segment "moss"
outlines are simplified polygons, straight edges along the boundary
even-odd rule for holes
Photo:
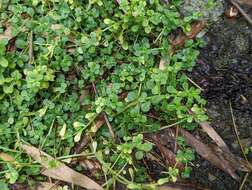
[[[181,7],[181,12],[186,16],[193,12],[199,12],[202,14],[201,19],[204,20],[212,22],[217,20],[219,17],[219,16],[223,14],[224,10],[224,4],[223,0],[213,1],[215,0],[184,0],[183,4]]]

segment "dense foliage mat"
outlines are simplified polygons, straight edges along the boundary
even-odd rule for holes
[[[203,43],[199,40],[188,40],[183,48],[172,50],[169,39],[174,32],[180,30],[184,32],[190,32],[190,23],[198,18],[199,13],[193,13],[189,16],[183,17],[179,12],[180,1],[174,0],[168,4],[158,0],[122,0],[118,1],[104,0],[31,0],[26,1],[18,0],[2,0],[0,6],[0,150],[10,155],[15,159],[15,163],[2,160],[0,166],[1,170],[0,175],[9,183],[26,182],[30,179],[42,180],[40,173],[40,166],[27,156],[20,147],[20,143],[28,143],[42,150],[56,158],[66,158],[73,157],[74,148],[85,134],[93,136],[89,146],[84,150],[85,154],[98,160],[103,167],[102,171],[96,175],[97,180],[105,182],[108,188],[116,182],[126,185],[132,189],[143,188],[140,184],[155,183],[148,178],[147,169],[143,167],[142,160],[146,152],[150,152],[153,147],[151,143],[144,140],[142,133],[158,131],[161,126],[179,123],[181,127],[191,130],[196,127],[196,123],[207,119],[203,108],[206,102],[200,96],[200,90],[190,84],[185,73],[191,70],[199,53],[197,49]],[[183,145],[177,155],[178,159],[187,165],[193,158],[193,151]],[[179,171],[174,167],[167,168],[166,177],[159,184],[171,180],[175,181]],[[100,119],[102,115],[106,115],[108,119],[98,131],[95,124]],[[161,59],[165,61],[165,69],[159,69],[159,63]],[[114,140],[107,126],[109,122],[115,134]],[[189,165],[183,175],[187,177],[190,170]],[[82,170],[81,166],[77,166],[77,170]],[[53,167],[56,163],[48,163]]]

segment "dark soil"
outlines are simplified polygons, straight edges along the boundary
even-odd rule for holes
[[[211,124],[224,140],[234,154],[242,157],[242,153],[239,146],[234,130],[229,103],[231,103],[234,113],[235,119],[239,133],[239,135],[244,147],[252,146],[252,26],[247,23],[243,18],[235,19],[231,20],[226,18],[221,18],[218,22],[210,26],[209,31],[205,38],[207,46],[203,48],[197,65],[190,76],[196,83],[204,89],[203,93],[208,102],[207,111],[210,118]],[[241,178],[240,181],[236,181],[227,174],[214,167],[207,161],[198,158],[197,162],[192,173],[192,180],[211,189],[226,190],[238,190],[245,173],[239,173]],[[249,176],[243,189],[252,190],[252,175]],[[252,155],[248,155],[248,159],[252,160]]]

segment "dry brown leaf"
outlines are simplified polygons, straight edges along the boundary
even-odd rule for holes
[[[100,163],[98,161],[86,159],[84,160],[79,161],[79,163],[80,165],[91,173],[91,176],[95,176],[97,173],[97,172],[101,171],[102,168]]]
[[[239,177],[235,172],[238,170],[248,172],[252,172],[252,166],[246,162],[246,160],[234,155],[229,151],[226,151],[222,149],[215,144],[209,145],[203,144],[200,140],[196,139],[193,135],[186,131],[182,129],[179,130],[180,135],[184,136],[185,140],[186,143],[190,146],[203,158],[207,160],[212,164],[230,175],[235,179],[238,181]],[[166,132],[173,133],[173,135],[167,135],[167,133],[164,135],[169,138],[166,141],[174,140],[176,131],[172,129],[166,129]],[[223,140],[217,139],[217,143],[223,147],[226,146],[223,144],[225,144]],[[165,140],[164,138],[163,141]]]
[[[66,49],[68,53],[73,54],[75,53],[76,49],[77,48],[68,48]]]
[[[145,155],[147,159],[153,162],[159,163],[161,165],[165,167],[166,166],[162,163],[161,163],[160,159],[153,155],[155,154],[152,153],[146,153],[146,155]]]
[[[4,39],[10,40],[11,38],[12,40],[12,31],[10,25],[6,26],[6,28],[3,34],[0,34],[0,41]]]
[[[57,184],[46,182],[43,182],[39,183],[39,184],[36,188],[36,190],[58,190],[59,186]]]
[[[10,39],[8,44],[7,47],[7,52],[15,52],[16,51],[16,47],[15,44],[16,40],[17,39],[13,38],[11,39]]]
[[[179,46],[179,47],[183,46],[187,38],[185,34],[181,32],[180,31],[179,35],[174,38],[172,38],[170,39],[170,43],[171,43],[173,47]]]
[[[86,169],[90,171],[99,169],[100,170],[101,169],[101,165],[97,162],[95,162],[91,160],[86,159],[82,161],[80,161],[80,164]]]
[[[200,123],[200,125],[202,128],[211,138],[218,146],[213,146],[210,148],[214,149],[216,154],[222,157],[226,157],[224,158],[229,161],[233,166],[234,167],[240,170],[249,172],[250,170],[251,172],[252,168],[250,164],[245,161],[245,160],[234,155],[233,155],[224,141],[218,134],[207,122],[202,122],[204,123]]]
[[[79,98],[80,103],[82,103],[85,97],[87,97],[90,93],[91,92],[87,89],[85,89],[81,91],[81,96]]]
[[[191,31],[188,33],[187,34],[181,33],[174,39],[170,39],[170,41],[171,43],[174,48],[177,46],[183,46],[186,40],[188,39],[192,39],[194,38],[205,28],[206,24],[204,21],[196,21],[198,22],[194,22],[191,26]]]
[[[13,157],[6,153],[2,152],[0,153],[0,157],[3,161],[8,162],[15,162],[15,159]]]
[[[231,166],[224,160],[224,161],[215,154],[210,147],[204,144],[200,141],[198,140],[192,135],[188,132],[182,129],[180,129],[180,132],[183,137],[184,135],[185,141],[189,146],[190,146],[201,156],[217,167],[231,175],[234,179],[238,180],[239,178],[235,172],[235,169]]]
[[[206,22],[202,21],[196,21],[198,22],[194,22],[191,26],[191,31],[185,35],[190,39],[193,39],[194,38],[205,28],[206,24]]]
[[[204,144],[188,132],[182,129],[180,129],[180,134],[185,137],[185,142],[190,146],[201,156],[220,169],[224,171],[234,178],[234,179],[239,180],[239,176],[235,173],[236,170],[249,171],[251,172],[252,170],[251,168],[244,159],[240,158],[237,157],[230,153],[226,152],[224,152],[219,148],[215,146],[209,146]]]
[[[154,143],[157,147],[161,153],[165,161],[168,166],[175,166],[173,165],[177,164],[177,168],[180,170],[184,170],[184,165],[180,162],[177,163],[176,159],[176,155],[170,150],[164,146],[162,144],[159,139],[160,139],[160,137],[156,135],[150,135],[149,137]]]
[[[238,170],[246,172],[252,172],[252,168],[251,164],[242,158],[234,155],[235,154],[224,152],[217,146],[214,145],[212,146],[211,147],[216,154],[217,155],[220,157],[221,157],[228,161],[230,164],[231,165]]]
[[[4,39],[7,39],[8,41],[14,38],[13,34],[12,36],[12,32],[11,25],[9,23],[5,23],[4,25],[5,31],[2,33],[0,33],[0,41]],[[24,27],[22,27],[20,31],[21,32],[25,32],[28,30]]]
[[[182,32],[178,33],[180,34],[174,38],[175,37],[171,37],[170,40],[169,40],[172,46],[168,53],[170,55],[172,55],[176,47],[180,47],[184,46],[186,40],[195,38],[205,27],[206,26],[206,22],[202,21],[198,21],[193,23],[192,23],[191,27],[191,31],[190,32],[186,34]],[[160,70],[164,70],[165,68],[165,61],[161,59],[159,63],[159,68]]]
[[[252,19],[250,17],[243,9],[240,5],[240,3],[239,3],[235,0],[231,0],[230,2],[235,6],[244,17],[252,26]]]
[[[165,61],[161,59],[159,64],[159,68],[160,70],[164,70],[165,68]]]
[[[228,153],[231,153],[228,147],[224,141],[214,129],[214,128],[209,125],[210,124],[206,122],[202,122],[201,124],[200,122],[200,125],[202,128],[209,136],[222,150]]]
[[[42,174],[52,178],[56,179],[70,183],[89,189],[95,190],[99,190],[103,189],[102,187],[91,179],[86,176],[79,173],[73,170],[62,163],[60,161],[58,167],[50,169],[48,169],[48,161],[53,160],[55,159],[44,152],[32,146],[22,144],[21,146],[25,151],[25,152],[38,162],[45,168],[46,168],[42,173]]]
[[[11,190],[34,190],[34,188],[35,188],[37,187],[33,187],[33,189],[29,188],[31,187],[28,187],[28,184],[23,184],[19,183],[15,182],[17,183],[11,184],[10,183],[9,187]]]

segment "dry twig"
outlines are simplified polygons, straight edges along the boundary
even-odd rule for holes
[[[54,160],[54,158],[42,151],[34,147],[29,145],[21,144],[21,148],[30,156],[36,161],[42,165],[45,169],[42,173],[44,175],[56,179],[70,183],[89,189],[99,190],[103,189],[100,185],[88,177],[82,174],[75,171],[64,164],[58,161],[57,167],[53,168],[48,168],[48,162]]]
[[[33,33],[31,30],[29,38],[29,64],[32,64],[34,59],[33,54]]]
[[[241,184],[239,188],[239,190],[242,190],[249,175],[249,173],[246,173]]]
[[[233,111],[231,102],[229,102],[230,110],[232,119],[233,125],[237,139],[243,155],[247,162],[250,164],[248,160],[243,147],[241,141],[239,137],[239,134],[236,123],[235,124],[235,119]]]
[[[209,161],[214,165],[231,175],[233,178],[238,180],[239,178],[235,172],[237,170],[248,172],[252,172],[252,168],[250,164],[249,164],[243,159],[239,157],[235,156],[230,152],[223,151],[220,147],[212,145],[213,146],[206,145],[202,143],[202,142],[198,140],[192,135],[188,132],[182,129],[180,129],[180,134],[184,136],[186,143],[195,149],[195,151],[199,154],[204,158]]]
[[[156,135],[149,135],[148,138],[150,138],[157,147],[161,153],[163,158],[165,162],[168,166],[172,166],[176,165],[179,170],[184,170],[184,166],[183,163],[179,162],[176,161],[176,155],[170,150],[164,146],[162,144],[160,140],[159,139],[160,137]]]
[[[177,149],[177,141],[179,130],[179,126],[176,126],[176,130],[175,139],[174,143],[175,141],[174,148],[174,152],[176,155]]]
[[[235,0],[238,2],[242,4],[251,6],[252,8],[252,0]]]
[[[233,0],[231,0],[231,2],[239,11],[250,24],[252,25],[252,20],[249,15],[245,12],[237,2]]]
[[[251,165],[249,161],[248,160],[243,147],[239,136],[237,127],[235,121],[233,110],[231,102],[229,102],[230,110],[232,119],[233,125],[237,139],[242,152],[245,159],[248,163],[250,165]],[[249,173],[246,173],[241,184],[239,188],[239,190],[242,190],[249,175]]]

